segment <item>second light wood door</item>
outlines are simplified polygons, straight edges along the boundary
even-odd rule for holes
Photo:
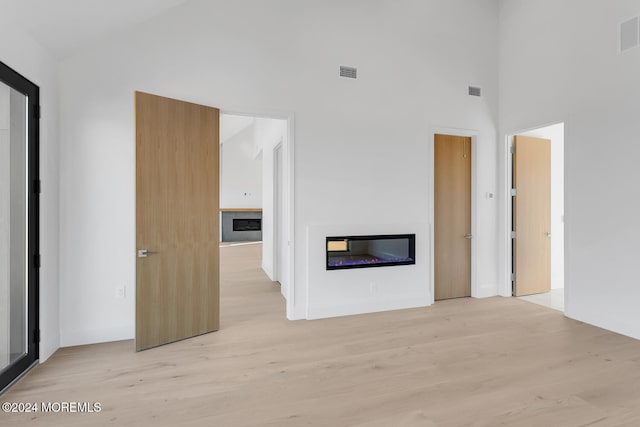
[[[434,158],[435,170],[435,272],[435,300],[465,297],[471,296],[471,138],[437,134],[435,138],[435,154]]]
[[[213,108],[148,94],[136,92],[135,96],[136,126],[136,226],[137,259],[136,272],[136,350],[142,350],[213,331],[219,329],[219,222],[218,218],[219,178],[219,110]]]
[[[515,136],[514,141],[513,171],[515,194],[513,206],[513,219],[515,234],[513,249],[515,279],[514,284],[514,295],[519,296],[546,292],[550,292],[551,274],[551,236],[550,232],[551,220],[551,161],[550,140],[523,136]]]

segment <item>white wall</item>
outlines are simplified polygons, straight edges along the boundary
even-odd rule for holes
[[[262,229],[263,240],[262,267],[268,277],[272,280],[278,279],[274,274],[275,270],[274,261],[278,258],[274,256],[275,244],[275,237],[274,232],[276,228],[275,221],[275,217],[276,207],[274,203],[275,180],[274,179],[275,175],[274,166],[275,162],[274,155],[274,150],[277,145],[283,142],[286,137],[286,130],[287,122],[284,120],[260,118],[256,120],[254,131],[256,138],[260,139],[260,144],[262,148],[262,175],[261,179],[262,185],[262,200],[263,204]]]
[[[252,117],[248,125],[235,133],[233,128],[240,116],[222,113],[221,117],[220,130],[221,134],[220,203],[220,208],[262,208],[265,198],[273,198],[273,159],[265,159],[265,151],[272,151],[275,146],[282,141],[286,131],[286,120],[261,117]],[[223,139],[224,134],[230,135]],[[273,154],[266,154],[267,158]]]
[[[229,138],[223,141],[220,147],[220,208],[262,208],[262,156],[261,151],[256,150],[256,144],[255,125],[253,124]],[[228,115],[221,115],[220,125],[222,134]]]
[[[636,225],[640,213],[640,173],[636,160],[640,156],[638,106],[640,95],[640,48],[618,54],[618,27],[621,22],[640,14],[640,0],[601,1],[597,0],[503,0],[500,4],[500,76],[501,82],[500,113],[502,136],[516,129],[530,128],[543,123],[565,122],[565,314],[570,317],[640,339],[640,288],[637,284],[637,265],[640,258],[640,228]],[[505,169],[502,158],[501,178]]]
[[[58,275],[59,255],[59,170],[57,64],[51,55],[47,52],[29,35],[19,28],[12,22],[7,22],[0,13],[0,60],[17,71],[40,87],[40,100],[42,107],[42,118],[40,124],[40,177],[42,181],[42,193],[40,199],[40,250],[42,257],[42,267],[40,271],[40,327],[41,331],[40,362],[45,361],[59,346],[60,341],[59,330],[59,279]]]
[[[559,289],[564,288],[564,124],[561,123],[544,127],[521,133],[521,135],[551,140],[551,229],[551,289]]]
[[[379,268],[381,277],[394,276],[371,297],[371,269],[332,275],[316,271],[323,258],[324,233],[354,223],[353,232],[416,232],[418,247],[427,248],[430,237],[428,220],[431,172],[426,166],[429,155],[429,128],[443,126],[478,130],[479,162],[478,188],[487,192],[496,190],[497,63],[497,0],[373,1],[368,0],[308,2],[287,0],[234,2],[196,0],[61,63],[61,258],[61,338],[64,345],[128,338],[134,333],[134,171],[133,91],[140,90],[236,111],[295,113],[295,240],[290,243],[295,253],[294,301],[289,301],[292,319],[426,305],[430,299],[428,251],[421,250],[416,268]],[[497,293],[496,202],[482,200],[475,207],[479,223],[478,247],[483,260],[477,279],[488,295]],[[338,78],[339,65],[358,66],[358,80]],[[485,97],[476,99],[467,95],[468,84],[482,85]],[[121,301],[114,298],[114,287],[125,284],[129,297]]]
[[[270,279],[277,280],[274,274],[275,227],[274,220],[274,148],[286,139],[287,120],[259,117],[252,117],[249,122],[240,120],[243,116],[228,114],[221,114],[221,169],[220,200],[221,208],[262,208],[262,229],[263,243],[262,268]],[[281,280],[282,285],[286,288],[286,280]]]

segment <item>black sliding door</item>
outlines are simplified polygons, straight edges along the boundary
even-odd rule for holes
[[[38,317],[38,284],[39,252],[38,248],[39,184],[38,144],[39,134],[39,88],[0,61],[0,393],[8,387],[37,361],[39,336]]]

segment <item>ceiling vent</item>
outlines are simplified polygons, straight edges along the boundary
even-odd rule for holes
[[[637,16],[634,18],[632,18],[620,24],[620,52],[631,49],[640,45],[640,21]]]
[[[357,78],[357,70],[355,67],[341,66],[340,67],[340,77],[350,78],[355,79]]]
[[[481,88],[477,86],[469,86],[468,89],[468,94],[471,96],[481,97]]]

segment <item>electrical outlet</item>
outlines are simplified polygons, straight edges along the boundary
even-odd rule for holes
[[[121,299],[125,298],[126,295],[124,286],[120,287],[116,287],[115,293],[115,297]]]

